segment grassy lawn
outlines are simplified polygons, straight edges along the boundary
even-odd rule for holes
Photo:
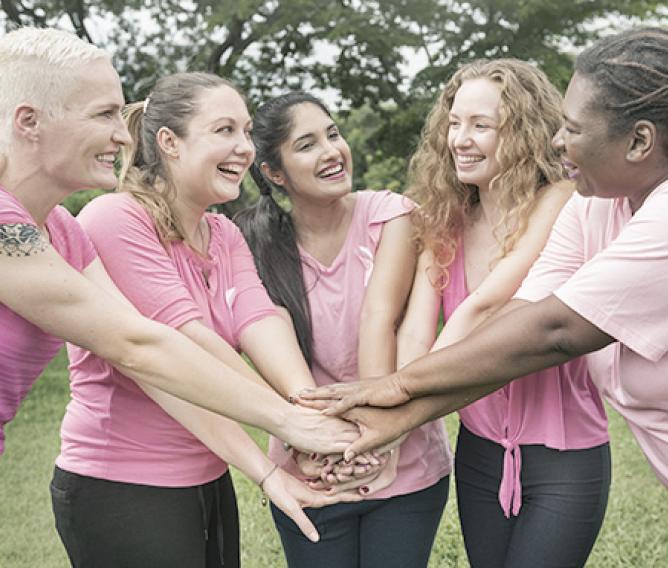
[[[67,568],[68,561],[54,528],[48,486],[59,444],[59,425],[68,397],[65,357],[62,353],[47,370],[23,405],[16,419],[7,428],[6,452],[0,463],[0,568]],[[668,566],[668,493],[660,486],[620,417],[610,411],[613,446],[613,484],[605,523],[588,564],[592,568],[660,568]],[[243,565],[247,568],[281,568],[285,566],[279,541],[268,510],[260,505],[260,494],[257,488],[237,472],[233,471],[239,500],[242,528]],[[455,499],[453,490],[437,536],[430,563],[431,567],[468,567],[459,532]],[[266,434],[252,430],[252,434],[263,448],[266,444]],[[448,417],[447,422],[451,435],[456,432],[456,417]]]

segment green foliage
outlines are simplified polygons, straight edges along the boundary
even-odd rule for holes
[[[80,191],[69,195],[62,203],[63,206],[67,208],[72,215],[76,216],[87,203],[96,197],[105,193],[105,190],[90,190],[86,191]]]
[[[668,15],[664,3],[657,0],[581,0],[570,2],[551,2],[547,0],[326,0],[181,0],[126,0],[68,1],[50,0],[3,0],[1,6],[6,30],[21,25],[66,25],[113,53],[129,101],[145,98],[157,78],[173,71],[206,70],[226,76],[248,93],[250,106],[287,89],[324,90],[335,98],[354,153],[356,186],[405,188],[406,164],[417,143],[424,120],[442,85],[459,65],[478,57],[516,57],[534,62],[563,90],[571,74],[573,54],[605,30]],[[418,56],[426,58],[426,66],[410,78],[406,67]],[[234,210],[253,201],[256,195],[250,187],[239,203],[225,207]]]

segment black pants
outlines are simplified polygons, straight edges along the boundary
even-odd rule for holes
[[[432,486],[420,491],[387,499],[369,500],[357,503],[344,503],[305,511],[320,533],[320,541],[314,544],[307,540],[292,521],[276,507],[272,506],[272,513],[281,538],[289,568],[423,568],[427,565],[433,542],[448,496],[449,480],[448,475]]]
[[[87,477],[64,471],[56,467],[51,485],[52,503],[58,532],[74,568],[219,568],[224,563],[225,568],[239,568],[239,532],[237,504],[231,477],[228,471],[216,480],[200,486],[180,488],[169,488],[122,483]]]
[[[498,502],[498,494],[502,472],[504,451],[502,446],[487,439],[476,436],[462,426],[459,434],[455,463],[456,484],[460,519],[467,553],[472,568],[559,568],[584,566],[601,527],[607,505],[611,471],[609,444],[604,444],[590,449],[559,451],[540,445],[521,445],[522,465],[521,477],[522,491],[522,506],[518,516],[506,518]]]

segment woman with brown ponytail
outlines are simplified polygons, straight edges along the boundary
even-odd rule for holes
[[[248,112],[242,96],[228,81],[201,72],[171,75],[158,81],[148,100],[129,106],[126,118],[133,141],[124,151],[119,191],[94,200],[78,216],[116,286],[142,314],[176,329],[240,374],[239,380],[262,382],[236,352],[243,349],[263,374],[276,382],[295,375],[307,383],[312,379],[291,331],[275,309],[257,277],[251,255],[237,227],[223,216],[205,212],[210,205],[236,199],[243,176],[254,157]],[[237,508],[228,463],[242,470],[314,541],[319,535],[299,507],[325,505],[344,499],[357,499],[356,494],[319,495],[270,462],[238,424],[182,402],[153,388],[137,385],[88,350],[70,346],[72,397],[61,428],[62,445],[51,487],[57,527],[74,567],[144,568],[148,566],[167,568],[234,566],[240,565]],[[351,431],[351,425],[296,408],[287,430],[296,429],[319,446],[335,451],[338,446],[321,439],[329,428]],[[269,416],[284,402],[265,386],[254,405]],[[313,445],[297,436],[292,443],[303,449]]]

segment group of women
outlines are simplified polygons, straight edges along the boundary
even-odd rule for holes
[[[202,73],[182,73],[160,78],[145,101],[130,105],[111,136],[98,127],[101,144],[94,156],[111,167],[116,150],[121,147],[122,167],[117,190],[91,201],[77,217],[113,284],[103,279],[105,292],[150,319],[174,328],[232,371],[240,383],[278,392],[286,401],[323,408],[322,397],[349,393],[323,389],[304,396],[311,387],[360,382],[365,397],[379,381],[435,350],[464,341],[511,300],[546,243],[553,224],[572,193],[572,183],[564,180],[563,153],[600,151],[563,138],[562,97],[538,68],[518,59],[477,60],[461,67],[449,80],[431,112],[411,163],[405,195],[369,190],[352,192],[352,154],[330,111],[315,96],[291,92],[263,103],[251,117],[241,92],[225,79]],[[191,398],[139,379],[88,344],[69,346],[72,397],[61,428],[62,443],[51,487],[57,529],[74,566],[235,566],[239,564],[238,514],[228,464],[236,465],[273,498],[272,511],[289,567],[425,567],[447,498],[453,460],[439,411],[424,412],[414,429],[401,420],[384,435],[387,443],[346,460],[342,448],[313,447],[273,429],[268,460],[238,425]],[[610,481],[610,459],[605,411],[583,357],[523,377],[492,393],[488,384],[476,384],[461,397],[461,422],[454,462],[459,516],[471,567],[584,566],[604,517]],[[260,190],[259,202],[232,220],[206,210],[236,198],[247,170]],[[668,138],[665,92],[660,112],[641,117],[655,130],[665,182]],[[644,28],[624,35],[626,45],[649,43],[668,49],[668,32]],[[364,440],[377,411],[395,417],[392,410],[357,408],[344,417],[358,424]],[[222,410],[233,419],[254,423],[252,418]],[[579,176],[596,175],[581,161]],[[649,57],[643,74],[658,73]],[[307,505],[308,519],[299,517],[298,504]],[[392,406],[390,396],[376,405]],[[565,163],[571,178],[576,166]],[[437,332],[441,313],[446,324]]]

